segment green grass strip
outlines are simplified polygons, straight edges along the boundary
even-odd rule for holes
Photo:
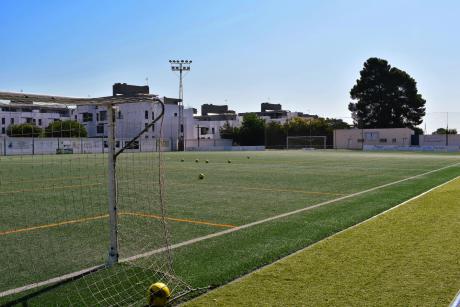
[[[460,237],[458,232],[460,211],[460,178],[398,208],[349,230],[322,241],[304,250],[253,273],[190,302],[186,306],[259,306],[263,305],[290,306],[333,306],[338,305],[353,306],[445,306],[449,304],[460,287]]]

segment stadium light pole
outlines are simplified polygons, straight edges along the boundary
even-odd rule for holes
[[[179,72],[179,96],[180,102],[178,102],[178,142],[178,151],[185,151],[184,136],[184,123],[183,112],[184,108],[183,101],[183,73],[190,71],[192,60],[169,60],[170,65],[173,72]]]

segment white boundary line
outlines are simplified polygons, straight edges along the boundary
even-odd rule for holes
[[[273,265],[282,261],[283,261],[312,248],[320,244],[344,233],[351,230],[380,217],[381,216],[386,214],[391,211],[396,209],[430,193],[460,178],[460,176],[458,176],[430,189],[407,200],[376,215],[331,235],[308,246],[288,255],[269,264],[263,266],[228,283],[224,285],[220,286],[216,288],[211,291],[202,295],[205,295],[218,289],[234,283],[249,277],[253,274]],[[460,306],[460,291],[459,291],[449,307],[456,307]],[[199,299],[198,298],[200,297],[196,297],[189,302]]]
[[[362,191],[326,201],[318,204],[281,214],[257,221],[240,226],[193,239],[172,245],[169,248],[171,250],[196,243],[208,239],[217,237],[261,224],[282,218],[321,207],[333,203],[357,196],[380,189],[417,178],[426,175],[459,165],[460,162],[454,164],[413,176],[385,184]],[[119,262],[127,262],[150,256],[159,253],[166,251],[168,248],[165,247],[123,259]]]
[[[459,307],[460,305],[460,289],[449,306],[450,307]]]
[[[75,272],[63,275],[45,281],[34,283],[21,287],[5,291],[0,293],[0,298],[6,296],[19,293],[25,291],[39,287],[48,285],[56,283],[70,279],[90,272],[96,270],[106,267],[106,265],[98,265],[100,266],[96,266],[89,268],[85,269]]]
[[[165,247],[130,257],[118,260],[122,263],[128,262],[147,257],[170,250],[176,249],[185,246],[238,231],[252,227],[261,224],[296,214],[314,209],[340,201],[354,197],[390,186],[414,179],[449,168],[460,165],[460,161],[440,168],[402,179],[375,187],[326,201],[318,204],[288,212],[264,219],[233,228],[185,241],[180,243],[174,244],[169,247]],[[38,287],[55,283],[70,278],[75,277],[92,269],[91,268],[57,277],[44,281],[5,291],[0,293],[0,297],[18,293]]]

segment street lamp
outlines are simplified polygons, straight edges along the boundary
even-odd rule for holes
[[[183,72],[187,72],[190,71],[190,66],[192,62],[191,60],[169,60],[170,65],[173,72],[179,72],[179,97],[180,101],[178,103],[179,110],[178,119],[178,151],[185,151],[184,136],[184,124],[183,111],[184,107],[183,102]]]

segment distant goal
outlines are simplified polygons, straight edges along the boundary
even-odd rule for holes
[[[326,149],[327,147],[327,137],[325,136],[287,136],[286,141],[286,149]]]

